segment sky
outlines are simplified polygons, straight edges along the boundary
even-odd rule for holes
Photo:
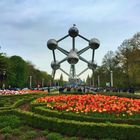
[[[39,69],[48,72],[50,75],[52,71],[50,64],[53,59],[52,51],[47,48],[46,44],[48,40],[53,38],[57,40],[64,36],[68,34],[69,28],[75,24],[78,29],[80,34],[89,39],[94,38],[98,38],[100,41],[100,46],[95,52],[95,56],[94,58],[97,65],[101,65],[103,57],[107,52],[111,50],[115,52],[119,46],[125,39],[129,39],[136,33],[140,31],[140,0],[0,0],[0,41],[1,51],[5,53],[9,56],[17,55],[22,57],[25,61],[30,61]],[[59,43],[59,46],[69,51],[72,47],[72,42],[70,37]],[[79,50],[89,45],[87,42],[77,37],[76,38],[76,46],[77,50]],[[87,67],[87,64],[80,61],[76,66],[76,70],[77,74],[79,73]],[[90,49],[82,55],[86,59],[89,61],[92,59],[92,50]],[[62,60],[65,56],[60,52],[56,50],[56,58],[58,61]],[[64,62],[61,66],[69,74],[70,68],[68,62]],[[85,74],[81,75],[81,79],[85,79],[89,73],[90,76],[91,72],[89,69]],[[56,73],[56,78],[59,78],[62,72],[59,69]],[[63,74],[64,78],[67,79],[67,75]]]

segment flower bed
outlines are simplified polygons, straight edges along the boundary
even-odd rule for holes
[[[140,100],[138,99],[131,99],[123,97],[111,96],[107,96],[98,94],[94,95],[89,94],[85,95],[66,95],[48,96],[39,98],[35,101],[38,103],[42,103],[44,102],[46,103],[46,107],[49,108],[56,110],[59,110],[68,112],[83,113],[88,114],[86,113],[91,113],[95,112],[98,113],[102,113],[115,114],[119,116],[121,114],[123,115],[128,114],[126,115],[140,114]]]
[[[12,90],[0,90],[0,95],[11,95],[24,94],[33,93],[37,93],[38,91],[38,93],[43,91],[38,90],[16,90],[18,91]],[[47,93],[47,91],[45,91],[43,92]]]

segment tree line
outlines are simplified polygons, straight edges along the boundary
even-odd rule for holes
[[[94,75],[90,77],[88,76],[86,81],[88,85],[89,83],[93,84],[93,79],[94,81],[94,85],[97,86],[105,87],[109,82],[110,85],[111,71],[113,74],[113,86],[119,88],[127,88],[131,86],[135,87],[140,89],[140,33],[136,33],[132,38],[124,40],[122,43],[115,52],[111,51],[108,51],[103,58],[101,66],[97,66],[96,70],[94,71]]]
[[[31,86],[32,87],[37,87],[46,86],[50,85],[50,81],[52,81],[52,77],[48,73],[44,71],[40,71],[40,70],[35,68],[35,67],[31,62],[23,60],[20,56],[15,56],[7,57],[6,54],[2,53],[0,53],[0,89],[3,85],[4,83],[5,88],[22,88]]]

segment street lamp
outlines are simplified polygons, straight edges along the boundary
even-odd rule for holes
[[[98,74],[98,87],[100,87],[100,76]]]
[[[30,76],[30,80],[29,85],[30,89],[32,89],[32,76]]]
[[[49,83],[49,84],[51,88],[52,82],[51,84],[51,79]]]
[[[111,87],[113,87],[113,71],[110,71],[111,81]]]
[[[44,78],[42,78],[42,89],[44,86]]]
[[[2,88],[5,89],[5,84],[6,74],[6,70],[3,70],[3,83]]]

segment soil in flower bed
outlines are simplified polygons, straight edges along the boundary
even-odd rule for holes
[[[29,103],[26,103],[18,107],[22,110],[25,111],[29,111],[30,110],[30,106]]]

